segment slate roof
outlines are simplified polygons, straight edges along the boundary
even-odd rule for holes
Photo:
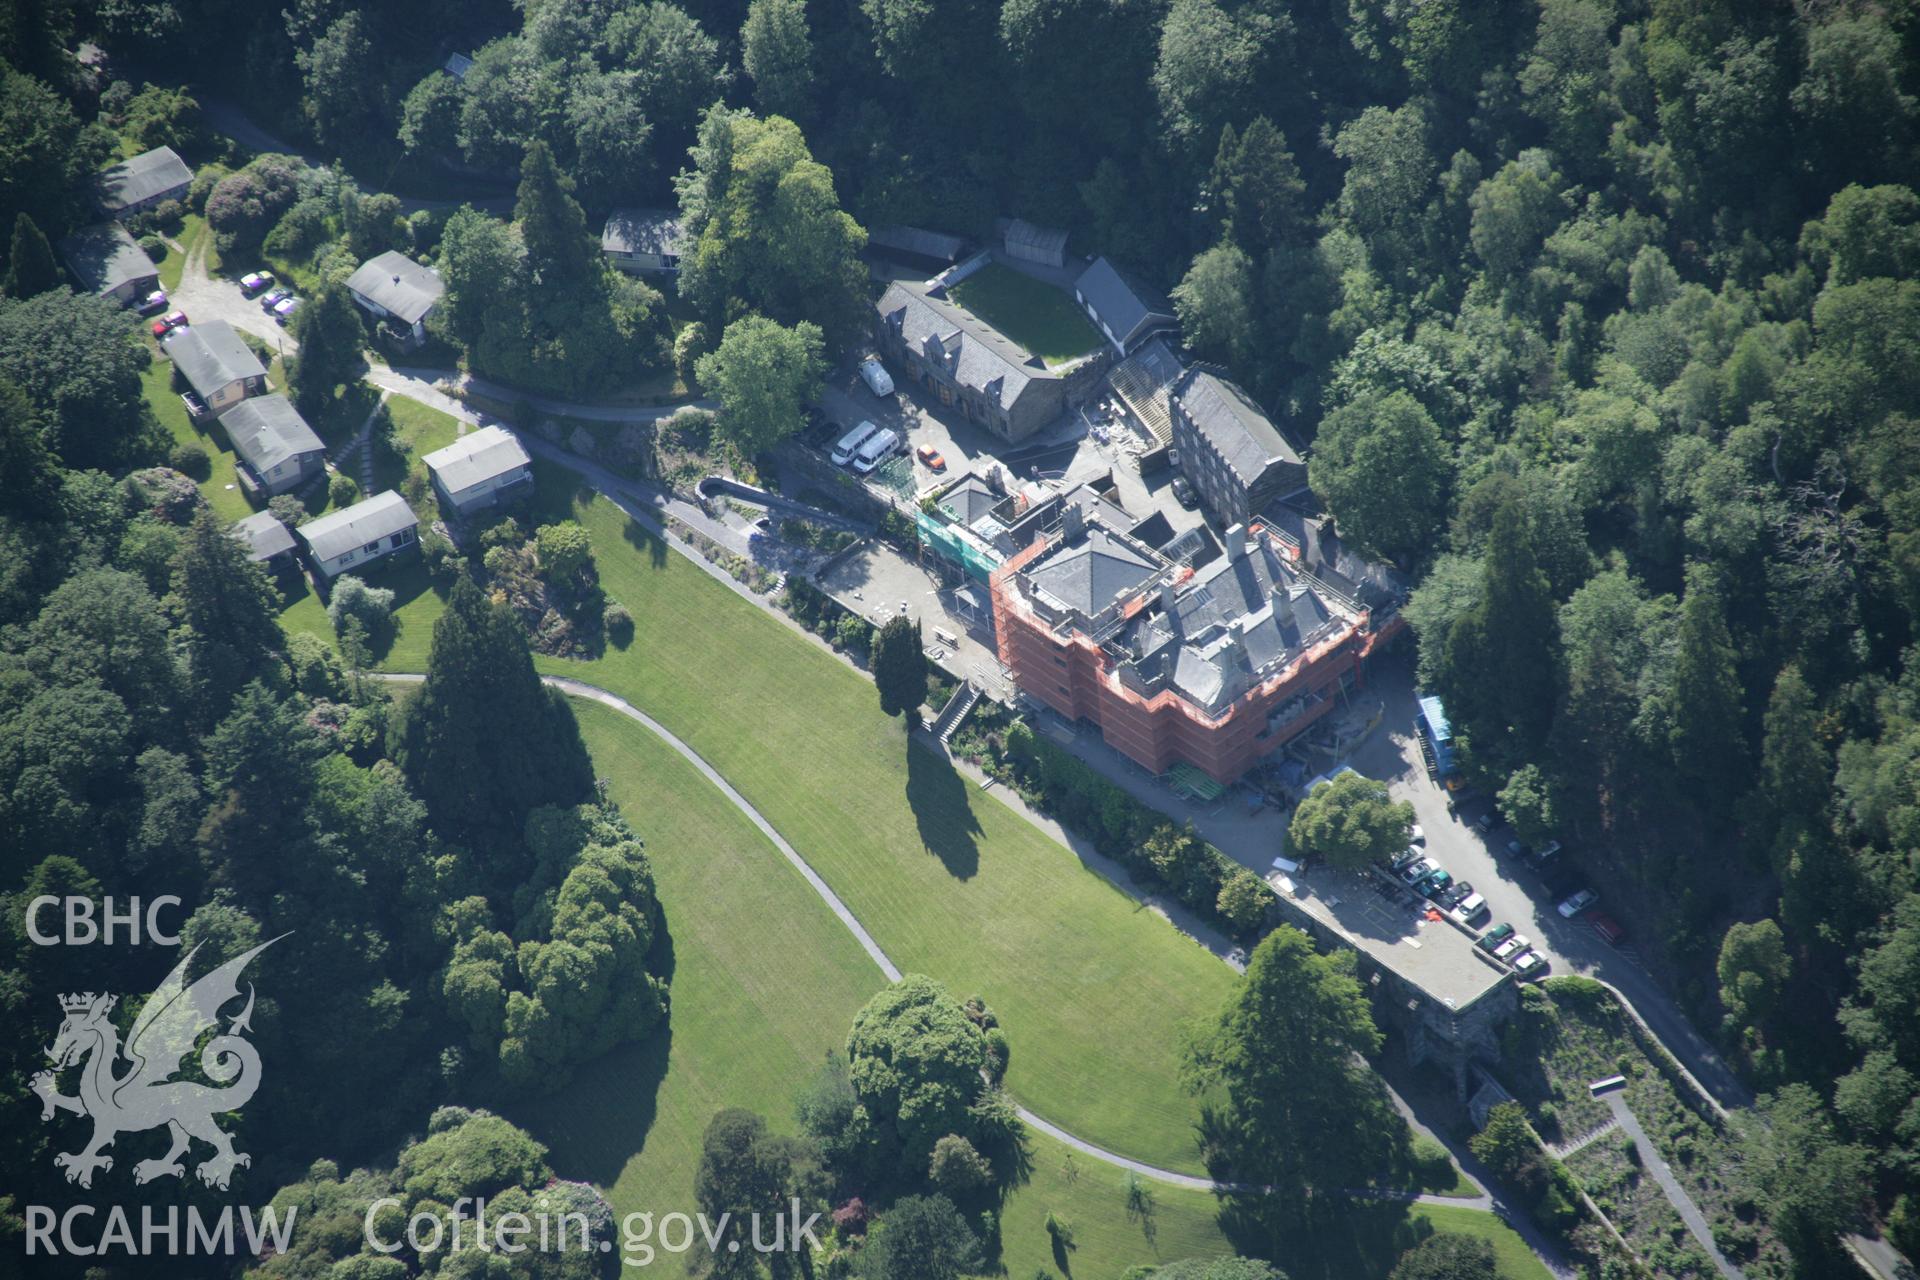
[[[876,305],[881,320],[898,334],[906,346],[945,367],[949,376],[961,385],[978,390],[1009,411],[1034,381],[1054,378],[1037,358],[1027,355],[981,322],[895,281]]]
[[[1201,435],[1211,443],[1242,483],[1251,485],[1276,461],[1298,465],[1303,463],[1302,455],[1249,396],[1236,384],[1204,368],[1195,367],[1175,385],[1173,393]]]
[[[690,243],[677,210],[660,208],[618,208],[611,212],[604,227],[601,245],[603,253],[638,253],[680,256],[685,253]]]
[[[417,324],[435,305],[444,292],[444,285],[437,273],[397,251],[387,251],[362,264],[347,280],[349,290],[409,325]]]
[[[223,412],[220,421],[237,453],[256,473],[264,476],[273,466],[304,454],[323,452],[324,444],[286,396],[277,393],[247,399]]]
[[[266,369],[231,324],[217,319],[172,330],[163,341],[163,349],[191,386],[203,399],[234,382],[246,378],[265,378]]]
[[[983,478],[970,473],[938,499],[938,505],[959,524],[969,527],[982,516],[990,513],[1005,500],[1004,496],[994,491]]]
[[[1171,304],[1166,298],[1101,256],[1095,259],[1074,283],[1075,290],[1111,333],[1115,341],[1123,345],[1148,328],[1174,325],[1176,321]]]
[[[877,249],[894,251],[947,262],[956,262],[966,250],[966,240],[961,237],[916,227],[900,225],[888,225],[871,229],[868,238],[868,245]]]
[[[1311,648],[1356,623],[1354,614],[1295,568],[1276,540],[1234,528],[1228,553],[1203,561],[1188,575],[1163,555],[1145,551],[1113,534],[1099,519],[1087,519],[1084,534],[1039,558],[1020,575],[1026,587],[1076,611],[1079,617],[1065,625],[1084,627],[1120,600],[1131,598],[1117,630],[1106,634],[1108,649],[1148,689],[1173,691],[1212,715]]]
[[[1010,251],[1020,251],[1057,257],[1063,254],[1069,233],[1063,229],[1050,228],[1015,218],[1006,223],[1004,231],[1004,242]]]
[[[424,455],[423,461],[448,493],[456,495],[476,485],[530,464],[530,457],[517,438],[503,427],[493,424],[458,438],[454,443]]]
[[[87,227],[63,239],[59,246],[62,259],[86,288],[97,294],[110,293],[131,281],[157,277],[157,267],[123,227],[113,221]]]
[[[1112,605],[1119,596],[1140,587],[1157,573],[1161,567],[1132,550],[1099,526],[1089,526],[1087,536],[1079,545],[1045,559],[1026,574],[1031,583],[1049,595],[1090,618]]]
[[[185,187],[191,183],[192,171],[170,147],[163,146],[126,160],[103,171],[98,178],[99,203],[108,214],[115,214],[167,191]]]
[[[326,514],[300,526],[299,534],[315,558],[322,561],[332,560],[342,554],[417,525],[417,518],[397,491],[388,490],[339,511]]]
[[[284,524],[269,511],[260,511],[232,525],[228,532],[247,547],[249,560],[254,563],[261,563],[293,549],[296,545],[294,537]]]

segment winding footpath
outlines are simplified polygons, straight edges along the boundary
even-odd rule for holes
[[[752,804],[718,770],[662,724],[612,691],[571,678],[545,675],[542,682],[570,696],[595,701],[640,724],[672,748],[716,787],[781,853],[849,931],[890,982],[899,980],[904,974],[826,881]],[[1024,1107],[1016,1107],[1023,1122],[1083,1154],[1104,1163],[1171,1186],[1215,1193],[1254,1193],[1263,1189],[1253,1184],[1219,1180],[1179,1173],[1125,1157],[1078,1137]],[[1451,1197],[1374,1189],[1356,1189],[1346,1193],[1357,1198],[1397,1200],[1412,1203],[1492,1210],[1493,1199],[1484,1193],[1476,1197]],[[368,674],[386,683],[419,684],[426,678],[420,673],[375,673]]]

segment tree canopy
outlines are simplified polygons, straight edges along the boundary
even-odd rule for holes
[[[1299,851],[1323,858],[1334,866],[1357,871],[1377,862],[1385,862],[1409,847],[1414,814],[1410,802],[1390,800],[1386,784],[1352,771],[1342,771],[1326,785],[1317,787],[1296,807],[1289,830],[1289,839]]]

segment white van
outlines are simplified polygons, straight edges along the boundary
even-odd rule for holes
[[[860,376],[872,393],[878,397],[885,397],[893,394],[895,387],[890,375],[877,357],[870,355],[860,362],[859,369]]]
[[[900,437],[890,429],[883,429],[869,438],[859,449],[853,460],[853,469],[860,474],[870,473],[881,461],[892,453],[900,443]]]
[[[862,421],[855,427],[840,439],[832,451],[831,460],[836,465],[846,465],[852,461],[860,449],[879,429],[876,424],[870,421]]]

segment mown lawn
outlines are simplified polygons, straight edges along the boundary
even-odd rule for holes
[[[1095,348],[1103,339],[1068,293],[994,262],[972,275],[951,289],[952,300],[1050,365],[1064,363]]]
[[[370,587],[394,589],[395,631],[386,647],[375,651],[376,664],[388,670],[418,672],[426,669],[433,625],[444,609],[444,596],[417,558],[409,561],[378,566],[361,575]],[[288,632],[308,631],[333,644],[335,639],[324,603],[302,579],[283,589],[292,593],[278,615],[282,628]]]
[[[773,846],[711,785],[669,747],[641,726],[595,703],[574,702],[598,775],[646,841],[666,919],[673,991],[667,1039],[616,1053],[589,1068],[558,1096],[510,1112],[548,1146],[561,1176],[589,1178],[606,1188],[616,1213],[690,1211],[702,1133],[715,1111],[734,1105],[758,1111],[776,1131],[794,1132],[792,1097],[833,1047],[843,1045],[852,1016],[886,981],[857,943]],[[1081,1157],[1069,1164],[1065,1148],[1035,1134],[1031,1180],[1013,1193],[1002,1215],[1006,1274],[1027,1277],[1053,1261],[1043,1223],[1050,1208],[1076,1226],[1073,1268],[1082,1276],[1114,1277],[1133,1263],[1228,1251],[1210,1195],[1156,1188],[1155,1242],[1126,1217],[1124,1178]]]
[[[453,443],[459,434],[460,420],[439,410],[401,396],[390,396],[385,404],[394,426],[395,443],[400,447],[401,457],[383,448],[375,451],[373,493],[401,488],[408,473],[427,454]],[[439,517],[437,502],[429,483],[424,504],[416,504],[416,514],[425,525]]]
[[[733,1105],[755,1110],[777,1131],[793,1132],[792,1097],[831,1048],[841,1045],[854,1012],[884,983],[879,971],[801,877],[725,798],[667,745],[641,726],[596,703],[574,702],[597,773],[647,842],[666,921],[663,959],[672,974],[672,1006],[666,1037],[595,1062],[558,1096],[512,1109],[512,1116],[549,1145],[561,1176],[588,1178],[605,1187],[617,1215],[690,1209],[702,1132],[715,1111]],[[1146,1222],[1127,1214],[1126,1174],[1031,1133],[1031,1172],[1001,1208],[1001,1269],[1012,1277],[1062,1274],[1044,1225],[1049,1210],[1073,1225],[1076,1246],[1065,1258],[1068,1276],[1113,1278],[1130,1265],[1230,1252],[1213,1196],[1150,1183],[1153,1210]],[[1493,1238],[1508,1280],[1541,1280],[1545,1275],[1515,1236],[1487,1213],[1376,1205],[1356,1212],[1349,1232],[1336,1225],[1289,1263],[1298,1279],[1380,1280],[1402,1249],[1436,1226]]]
[[[962,995],[979,993],[996,1009],[1014,1043],[1008,1087],[1021,1101],[1086,1139],[1163,1166],[1198,1172],[1194,1103],[1177,1085],[1181,1025],[1218,1007],[1232,980],[1227,968],[924,748],[910,749],[899,722],[881,715],[871,683],[709,578],[600,498],[578,511],[591,532],[605,591],[633,611],[637,632],[630,646],[592,662],[539,659],[540,668],[610,687],[664,722],[728,777],[811,862],[904,970],[931,973]]]
[[[211,460],[209,478],[198,482],[199,489],[216,515],[226,522],[238,521],[254,512],[239,485],[235,457],[224,433],[215,422],[203,431],[192,423],[179,396],[171,387],[172,363],[157,353],[142,377],[144,398],[156,418],[177,444],[195,444],[206,450]]]

